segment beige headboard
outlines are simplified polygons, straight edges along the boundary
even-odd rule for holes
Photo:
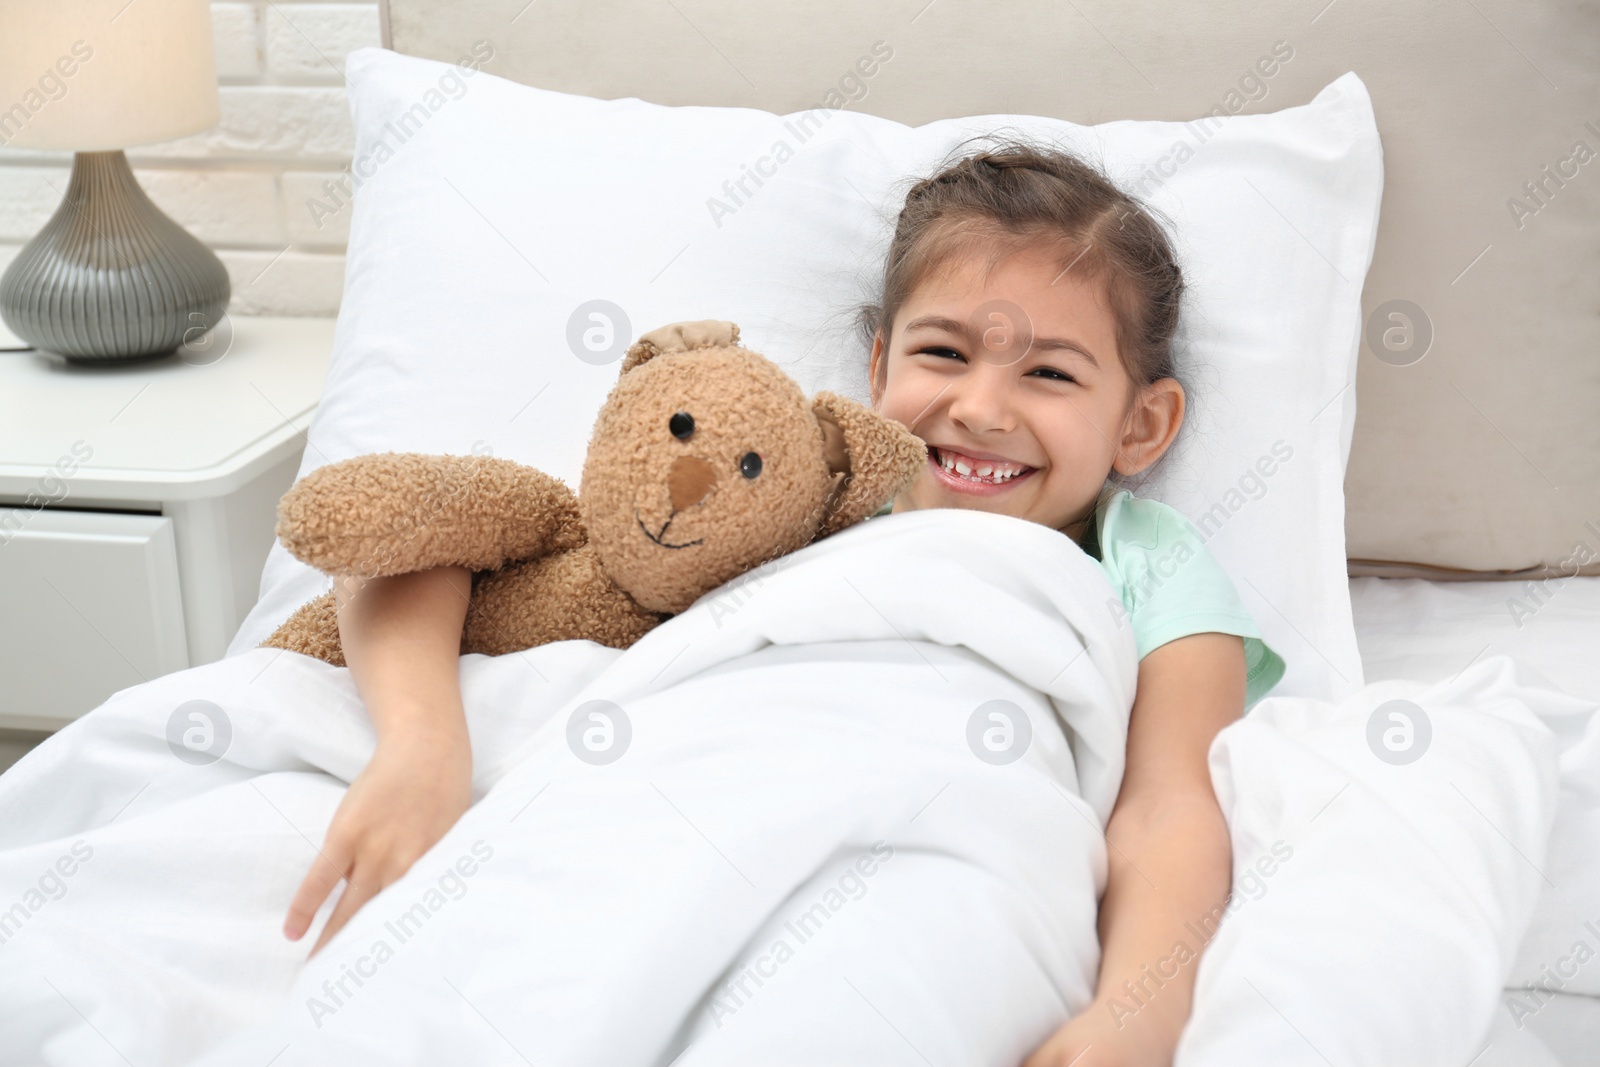
[[[1385,359],[1364,344],[1358,374],[1358,414],[1347,479],[1347,534],[1352,573],[1567,572],[1600,573],[1600,4],[1573,0],[1324,0],[1267,4],[1244,0],[885,0],[387,0],[384,42],[401,52],[455,62],[479,39],[494,45],[489,72],[544,88],[604,98],[632,96],[664,104],[747,106],[783,113],[813,107],[870,43],[883,38],[895,49],[859,109],[911,124],[972,113],[1034,113],[1088,124],[1119,118],[1182,120],[1208,113],[1237,92],[1247,113],[1302,104],[1342,72],[1356,70],[1372,94],[1386,154],[1382,223],[1362,305]],[[1410,347],[1391,351],[1371,323],[1394,300],[1417,306]],[[1280,41],[1294,52],[1270,80],[1249,77]],[[1418,337],[1429,322],[1433,340],[1421,359]]]

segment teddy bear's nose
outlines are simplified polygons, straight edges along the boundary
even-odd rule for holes
[[[693,456],[682,456],[674,460],[666,480],[673,512],[681,511],[698,503],[714,488],[717,480],[715,468],[708,462]]]

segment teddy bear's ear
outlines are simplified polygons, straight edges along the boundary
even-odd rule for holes
[[[925,443],[896,421],[881,416],[855,401],[830,392],[819,392],[811,408],[823,431],[824,453],[830,471],[842,475],[831,491],[818,537],[824,537],[868,517],[912,483],[922,472],[928,455]]]
[[[644,334],[628,349],[620,373],[624,374],[657,355],[665,352],[706,347],[725,347],[737,345],[739,340],[739,327],[731,322],[712,320],[700,320],[666,325]]]

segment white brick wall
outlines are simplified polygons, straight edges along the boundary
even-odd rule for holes
[[[189,138],[128,150],[136,176],[153,201],[219,254],[232,277],[234,314],[336,315],[342,289],[349,210],[314,219],[307,199],[323,196],[323,182],[339,179],[352,154],[353,138],[341,69],[347,51],[379,43],[378,7],[375,2],[322,2],[318,0],[230,0],[211,4],[222,112],[218,126]],[[59,204],[70,171],[71,154],[0,150],[0,270],[44,224]]]
[[[379,20],[376,3],[301,4],[271,5],[267,10],[265,28],[267,69],[274,74],[292,80],[324,81],[330,72],[342,73],[342,59],[347,52],[379,40]]]

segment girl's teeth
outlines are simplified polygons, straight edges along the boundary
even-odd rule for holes
[[[964,461],[955,459],[941,453],[938,460],[945,469],[959,475],[977,480],[984,480],[999,484],[1008,481],[1022,472],[1022,468],[1012,467],[1001,468],[990,462],[977,462],[970,464]]]

